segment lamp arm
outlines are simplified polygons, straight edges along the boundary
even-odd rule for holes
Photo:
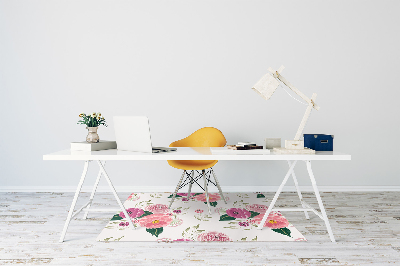
[[[273,72],[274,77],[278,79],[282,82],[293,91],[297,94],[310,105],[311,104],[314,109],[319,110],[320,108],[315,102],[315,98],[314,100],[310,99],[295,87],[289,82],[281,75],[280,76],[279,72],[275,72],[274,74]]]
[[[314,92],[311,98],[310,102],[307,108],[302,120],[298,129],[294,140],[300,140],[300,138],[302,134],[303,130],[310,115],[311,111],[313,107],[313,102],[316,100],[317,94],[315,93]]]

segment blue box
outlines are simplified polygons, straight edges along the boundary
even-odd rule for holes
[[[318,134],[304,134],[304,147],[306,147],[312,149],[316,151],[333,151],[333,140],[334,136],[332,135]]]

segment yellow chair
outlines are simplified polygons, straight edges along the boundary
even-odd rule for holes
[[[184,171],[173,195],[169,207],[170,208],[174,200],[179,189],[188,184],[189,185],[189,189],[187,197],[189,199],[193,183],[197,183],[205,192],[209,213],[211,214],[208,192],[208,188],[207,187],[210,182],[217,186],[222,199],[226,202],[217,178],[212,168],[218,161],[216,160],[168,160],[168,164],[173,167]],[[212,127],[204,127],[191,134],[191,135],[183,139],[174,142],[170,144],[170,147],[224,147],[226,143],[226,139],[220,130]],[[196,181],[202,177],[203,177],[204,183],[204,189]],[[198,171],[201,170],[201,175],[194,177],[194,171]],[[214,184],[211,180],[211,174],[212,172],[215,182]],[[186,174],[186,180],[182,183],[182,182]],[[209,167],[211,169],[206,172]]]

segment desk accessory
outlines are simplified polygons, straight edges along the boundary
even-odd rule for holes
[[[304,134],[304,146],[308,148],[312,149],[316,151],[333,151],[333,141],[334,137],[333,135],[317,134]]]
[[[315,102],[317,95],[316,93],[313,93],[311,99],[306,96],[284,78],[281,74],[285,66],[281,66],[278,70],[274,71],[271,67],[267,69],[270,73],[265,74],[252,88],[254,90],[262,96],[265,100],[269,99],[281,83],[281,82],[288,87],[302,98],[308,105],[305,113],[295,136],[294,140],[285,140],[285,148],[273,148],[274,152],[278,153],[301,154],[315,154],[315,151],[304,147],[304,141],[300,139],[301,135],[312,109],[320,110],[320,108]]]
[[[281,146],[281,138],[266,138],[265,141],[265,149],[267,149],[280,148]]]
[[[251,145],[244,146],[238,145],[227,145],[227,148],[233,150],[250,150],[259,149],[263,149],[263,146]]]
[[[99,125],[104,125],[107,127],[106,121],[105,120],[103,116],[102,118],[101,113],[99,113],[94,112],[90,115],[87,115],[84,113],[79,114],[79,117],[81,117],[81,121],[80,119],[77,124],[84,124],[88,127],[85,128],[88,129],[88,134],[86,138],[86,142],[91,143],[95,143],[99,142],[100,139],[98,133],[97,135],[97,130]]]
[[[253,149],[243,149],[237,148],[239,149],[234,149],[227,147],[211,147],[210,149],[212,154],[225,155],[235,154],[240,155],[247,155],[245,154],[252,155],[259,155],[270,154],[270,150],[262,148],[263,146],[258,146],[261,147],[261,148]]]
[[[111,149],[116,149],[117,147],[116,141],[98,140],[100,141],[96,143],[80,142],[71,142],[71,150],[74,151],[95,151]]]

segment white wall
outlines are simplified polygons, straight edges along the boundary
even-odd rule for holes
[[[267,102],[250,89],[267,70],[269,66],[276,68],[285,64],[284,76],[308,96],[316,91],[321,111],[312,113],[304,132],[335,134],[334,149],[352,154],[352,162],[316,162],[313,167],[320,186],[399,186],[399,84],[398,73],[400,69],[399,1],[218,1],[214,0],[124,1],[0,1],[0,109],[1,114],[0,137],[0,186],[75,186],[82,170],[82,163],[42,161],[42,155],[70,147],[69,142],[85,140],[85,126],[76,124],[80,112],[100,111],[109,120],[109,127],[98,129],[101,139],[114,139],[112,117],[116,115],[146,115],[150,118],[153,144],[161,147],[183,137],[204,126],[218,127],[231,145],[239,141],[255,141],[261,145],[265,137],[293,138],[306,107],[294,101],[281,89]],[[108,166],[117,186],[172,186],[179,180],[180,172],[163,162],[110,162]],[[287,168],[286,163],[238,162],[219,162],[215,167],[222,185],[235,186],[278,185]],[[303,164],[297,170],[301,184],[308,185]],[[91,172],[92,179],[96,171],[94,167]]]

